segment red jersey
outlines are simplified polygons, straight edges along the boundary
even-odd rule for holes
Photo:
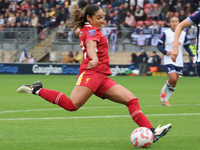
[[[88,24],[84,24],[86,25],[80,30],[79,36],[80,42],[80,46],[83,51],[83,61],[81,65],[80,66],[79,73],[81,73],[86,70],[87,70],[87,66],[89,61],[91,60],[89,56],[88,55],[86,45],[87,41],[92,40],[97,42],[96,53],[97,51],[97,56],[99,60],[99,61],[96,67],[89,70],[93,70],[99,72],[100,72],[107,75],[111,75],[111,73],[109,65],[109,58],[108,51],[109,47],[107,39],[102,33],[100,29],[96,27],[92,27],[88,22]]]

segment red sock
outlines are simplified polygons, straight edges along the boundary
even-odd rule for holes
[[[131,100],[127,103],[127,106],[129,110],[131,116],[134,121],[141,127],[145,127],[150,129],[151,127],[152,129],[152,126],[148,119],[147,118],[142,112],[140,108],[139,103],[137,98],[135,98]]]
[[[70,99],[65,95],[61,92],[47,89],[42,88],[39,92],[38,95],[50,102],[54,104],[57,104],[63,108],[69,111],[75,111],[76,109],[74,105],[71,100],[72,99]]]

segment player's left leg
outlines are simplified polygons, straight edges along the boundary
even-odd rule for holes
[[[167,133],[170,129],[173,126],[170,124],[168,124],[162,127],[158,126],[156,129],[152,127],[151,123],[143,113],[140,108],[138,100],[131,92],[122,86],[118,84],[113,86],[104,93],[103,97],[113,101],[119,103],[127,105],[128,108],[131,116],[134,121],[141,127],[146,127],[150,129],[153,132],[154,136],[154,142],[158,141],[159,139],[160,138],[167,134]]]

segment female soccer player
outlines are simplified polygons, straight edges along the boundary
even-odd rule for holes
[[[178,25],[175,31],[174,38],[173,49],[171,54],[171,58],[175,63],[177,60],[177,58],[179,54],[177,53],[179,53],[178,40],[183,29],[192,25],[195,25],[197,28],[197,36],[196,34],[197,42],[197,47],[196,52],[197,50],[196,59],[197,71],[200,78],[200,49],[199,47],[200,41],[199,37],[200,33],[200,25],[199,27],[200,19],[200,11],[196,11],[196,12],[191,15],[191,16],[187,18]]]
[[[155,130],[149,121],[146,117],[142,112],[139,105],[138,100],[131,92],[122,86],[118,84],[106,76],[111,75],[111,72],[109,66],[109,62],[108,49],[109,47],[107,39],[102,33],[100,29],[103,23],[103,11],[99,6],[95,5],[90,5],[83,11],[79,10],[75,4],[72,8],[73,23],[72,25],[76,35],[80,37],[80,46],[83,51],[83,61],[81,65],[80,64],[79,74],[76,85],[73,90],[69,99],[65,94],[58,91],[51,90],[43,88],[42,82],[37,82],[29,85],[25,85],[18,88],[17,92],[22,93],[26,93],[35,94],[40,96],[50,102],[56,104],[69,111],[75,111],[79,109],[90,97],[93,94],[103,99],[108,99],[114,102],[120,103],[126,105],[128,108],[131,116],[134,121],[141,127],[146,127],[150,129],[154,134],[154,143],[161,137],[165,135],[171,128],[171,124],[168,124],[162,127],[158,126]]]
[[[181,75],[182,75],[183,65],[183,46],[192,58],[194,56],[189,47],[190,44],[186,36],[186,34],[185,32],[181,32],[181,35],[179,39],[178,45],[179,51],[179,55],[177,56],[176,63],[172,61],[171,57],[170,57],[173,46],[174,38],[174,32],[176,28],[179,23],[179,19],[176,17],[172,17],[170,20],[170,29],[165,30],[160,38],[158,42],[157,47],[164,55],[164,60],[165,70],[167,73],[169,78],[166,82],[161,90],[160,99],[162,103],[162,105],[166,106],[170,106],[170,104],[168,101],[171,96],[175,90],[176,85],[180,74]]]

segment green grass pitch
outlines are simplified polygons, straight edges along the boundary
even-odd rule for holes
[[[92,96],[81,109],[75,112],[69,112],[44,100],[38,96],[18,93],[16,91],[18,87],[24,84],[28,84],[38,80],[42,81],[45,88],[61,91],[69,96],[76,82],[77,76],[60,76],[52,75],[48,76],[42,75],[0,75],[0,149],[3,150],[130,150],[135,149],[130,142],[130,135],[133,130],[138,127],[132,120],[129,114],[126,106],[112,102],[108,100],[102,100],[96,96]],[[176,90],[170,99],[171,107],[162,107],[159,98],[160,90],[168,77],[139,77],[117,76],[111,78],[131,91],[138,97],[142,111],[148,118],[154,127],[157,127],[159,124],[164,125],[168,123],[172,123],[172,128],[170,132],[156,143],[152,145],[149,149],[156,150],[195,150],[200,149],[200,78],[194,77],[183,77],[179,79]]]

